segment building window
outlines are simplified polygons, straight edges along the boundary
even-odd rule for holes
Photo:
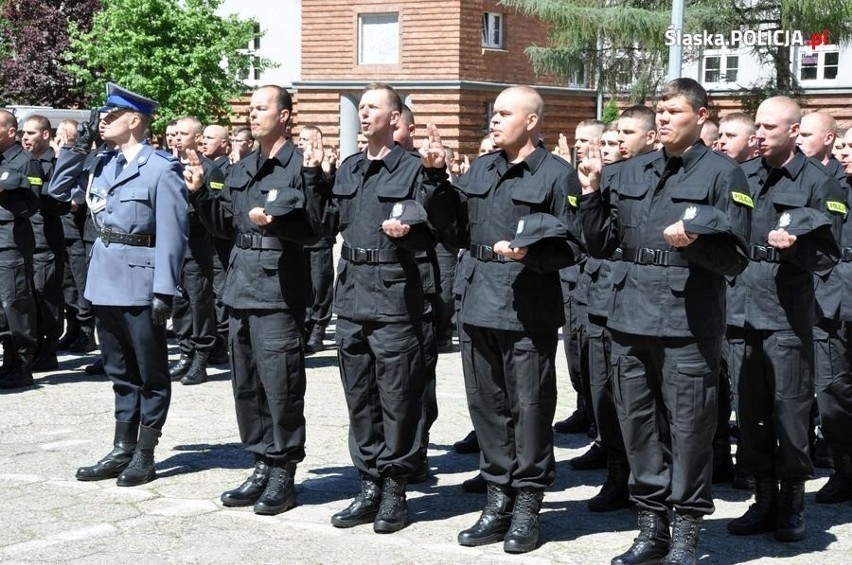
[[[839,62],[839,51],[819,51],[805,50],[800,53],[800,80],[833,80],[837,78]]]
[[[723,83],[727,82],[732,83],[737,82],[738,74],[739,56],[713,55],[715,56],[706,56],[704,60],[704,82],[713,83]]]
[[[241,73],[240,79],[249,82],[261,80],[259,66],[260,58],[258,54],[261,47],[261,30],[259,22],[253,22],[253,37],[249,41],[246,50],[241,52],[246,53],[250,59],[250,66]]]
[[[504,49],[503,26],[503,14],[487,12],[482,14],[482,47],[494,49]]]
[[[399,17],[398,13],[381,13],[377,14],[359,14],[358,59],[358,65],[399,65],[400,40]]]

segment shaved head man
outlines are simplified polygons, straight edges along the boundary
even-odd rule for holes
[[[799,133],[796,144],[805,155],[822,163],[826,164],[831,157],[835,139],[836,124],[833,117],[825,113],[817,111],[804,115],[800,124]]]
[[[759,107],[755,117],[756,137],[760,154],[772,167],[780,167],[792,158],[793,152],[799,132],[802,115],[799,105],[789,97],[777,96],[765,100]]]
[[[202,140],[202,153],[209,158],[214,160],[222,156],[227,156],[230,150],[229,132],[225,127],[218,125],[210,125],[203,129]]]

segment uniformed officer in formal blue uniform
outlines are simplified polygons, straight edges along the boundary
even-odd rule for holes
[[[157,151],[145,141],[144,134],[158,103],[108,82],[103,131],[103,138],[114,143],[116,149],[93,166],[87,190],[87,202],[99,235],[93,247],[84,297],[94,304],[105,371],[113,382],[116,426],[114,449],[96,464],[78,469],[76,476],[78,480],[100,480],[118,476],[118,486],[133,486],[143,484],[155,478],[153,453],[167,416],[171,394],[171,383],[168,375],[165,327],[177,289],[187,241],[187,193],[179,161],[167,153]],[[71,198],[70,192],[52,195],[62,200]]]

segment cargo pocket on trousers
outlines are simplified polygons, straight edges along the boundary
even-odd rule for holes
[[[403,401],[408,399],[410,391],[420,389],[425,378],[424,354],[417,338],[412,331],[410,335],[400,336],[396,339],[385,340],[382,345],[384,350],[381,356],[381,360],[376,369],[376,376],[381,394],[396,401]],[[419,379],[422,383],[413,383],[412,379]]]
[[[778,337],[777,342],[778,358],[777,362],[773,363],[773,367],[778,373],[776,380],[776,396],[780,399],[804,399],[814,396],[814,387],[812,367],[805,356],[810,354],[801,340],[796,335],[784,335]]]
[[[685,427],[690,430],[695,430],[705,426],[710,426],[716,415],[716,410],[711,408],[715,403],[718,386],[714,385],[715,376],[711,368],[703,363],[682,363],[677,365],[677,373],[675,383],[676,398],[671,426],[676,427]]]
[[[542,396],[546,387],[542,382],[547,376],[542,374],[541,354],[534,345],[529,337],[523,337],[513,346],[513,370],[515,374],[518,397],[522,404],[535,405],[542,402]]]
[[[265,372],[268,378],[262,380],[266,396],[273,400],[279,400],[303,397],[305,392],[305,380],[302,359],[303,353],[301,340],[297,337],[287,337],[283,338],[266,340],[263,345],[262,360],[258,359],[259,369]]]

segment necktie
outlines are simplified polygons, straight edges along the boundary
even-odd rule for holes
[[[117,179],[121,174],[127,161],[122,152],[118,152],[116,156],[115,161],[114,179]]]

